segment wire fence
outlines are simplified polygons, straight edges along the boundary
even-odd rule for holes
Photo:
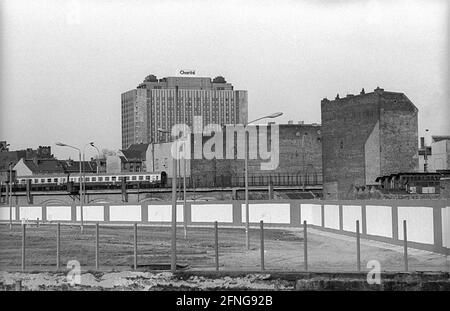
[[[184,233],[180,226],[177,230],[176,253],[177,269],[217,270],[274,271],[306,271],[359,272],[366,268],[363,264],[375,259],[384,265],[384,270],[399,271],[410,271],[412,265],[415,271],[430,270],[430,261],[418,261],[416,257],[409,259],[406,221],[403,222],[403,251],[397,251],[387,257],[384,250],[379,257],[374,252],[374,248],[361,243],[360,224],[356,221],[356,234],[352,237],[348,237],[343,241],[330,241],[330,237],[320,236],[304,222],[301,229],[289,230],[272,228],[266,229],[262,220],[258,226],[253,226],[250,231],[251,245],[246,248],[244,228],[233,228],[221,226],[216,222],[210,226],[190,228]],[[109,270],[114,269],[135,270],[139,269],[162,270],[171,270],[171,231],[170,227],[144,225],[140,224],[118,225],[92,223],[81,227],[75,224],[43,223],[35,222],[0,226],[1,244],[0,270],[19,270],[26,271],[67,269],[69,263],[75,261],[85,270]],[[447,270],[444,257],[442,264],[435,263],[433,269],[443,271]]]

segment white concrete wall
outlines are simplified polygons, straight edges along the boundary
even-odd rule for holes
[[[446,208],[443,208],[442,211],[442,217],[441,215],[442,221],[442,234],[443,246],[449,248],[450,248],[450,206],[446,206]]]
[[[433,208],[427,207],[402,207],[398,206],[398,229],[399,233],[398,235],[400,240],[403,240],[403,220],[406,220],[407,224],[407,233],[408,241],[416,242],[421,243],[434,244],[433,221]]]
[[[172,218],[172,205],[148,205],[148,221],[153,222],[170,222]],[[182,205],[177,205],[177,222],[182,222],[184,218],[183,211],[183,205],[181,204]]]
[[[46,209],[46,220],[49,221],[70,221],[71,219],[71,206],[47,206]]]
[[[141,215],[141,205],[111,205],[110,208],[110,221],[140,221],[142,220]]]
[[[233,223],[233,205],[231,204],[191,204],[191,218],[192,222],[212,222],[216,221],[221,222],[228,222]]]
[[[38,217],[41,221],[43,219],[42,214],[42,207],[40,206],[21,206],[19,209],[19,219],[21,220],[36,221]]]
[[[104,221],[104,206],[83,206],[83,221]],[[76,206],[76,219],[77,221],[81,221],[81,210],[80,206]]]
[[[301,204],[301,223],[306,220],[308,225],[309,224],[320,226],[321,224],[321,205],[319,204]]]
[[[324,225],[326,228],[330,228],[339,230],[339,221],[340,223],[339,216],[339,205],[331,205],[327,204],[325,205],[324,206]]]
[[[384,206],[366,205],[366,220],[367,234],[393,238],[392,227],[392,208],[389,206]]]
[[[265,223],[269,223],[290,224],[290,203],[285,204],[281,203],[273,204],[266,203],[268,204],[260,203],[262,204],[249,204],[249,222],[260,222],[262,219]],[[242,221],[246,223],[246,217],[245,204],[241,204],[242,217]]]
[[[0,220],[8,220],[9,222],[10,216],[10,210],[9,206],[4,206],[0,207]],[[12,207],[12,220],[16,220],[16,208],[14,207]]]
[[[362,207],[359,205],[344,205],[342,206],[343,210],[343,230],[352,232],[356,232],[356,221],[359,220],[360,233],[362,233]]]

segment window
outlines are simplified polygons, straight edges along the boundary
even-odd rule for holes
[[[109,177],[105,177],[105,181],[109,181],[110,178]]]
[[[116,176],[112,176],[112,181],[116,181]]]
[[[58,182],[58,178],[54,178],[53,180],[56,184]]]
[[[40,181],[38,179],[34,179],[34,183],[38,183]]]
[[[91,180],[92,181],[94,182],[98,180],[97,179],[96,177],[92,177]]]
[[[139,175],[139,180],[143,180],[143,177],[145,177],[141,175],[140,177]]]
[[[52,178],[48,178],[47,181],[49,183],[51,183],[52,180],[50,179]]]
[[[146,180],[150,180],[150,176],[146,176],[145,180],[146,178]]]
[[[90,177],[86,177],[86,182],[90,182]]]
[[[136,176],[132,176],[132,180],[135,181],[137,179]]]
[[[99,181],[103,181],[103,177],[98,177],[98,181],[101,182]]]

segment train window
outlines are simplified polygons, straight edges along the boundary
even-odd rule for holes
[[[103,181],[103,177],[98,177],[98,181]]]
[[[137,176],[132,176],[132,179],[133,181],[137,179]]]
[[[34,179],[34,183],[38,183],[40,181],[38,179]]]
[[[116,176],[112,176],[112,181],[116,181]]]
[[[45,183],[45,179],[41,179],[41,183]]]
[[[146,180],[150,180],[150,176],[148,174],[146,177]]]
[[[92,180],[90,181],[94,182],[98,180],[97,179],[96,177],[92,177]]]
[[[143,180],[143,177],[145,177],[141,175],[140,177],[139,175],[139,180]]]
[[[90,182],[90,177],[86,177],[86,182]]]
[[[58,182],[58,178],[54,178],[53,182],[54,181],[56,184]]]
[[[50,179],[52,178],[48,178],[47,181],[49,183],[51,183],[52,180]]]
[[[109,177],[105,177],[105,181],[109,181]]]

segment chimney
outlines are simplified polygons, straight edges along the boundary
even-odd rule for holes
[[[377,86],[377,87],[374,91],[374,92],[379,94],[383,92],[384,90],[384,89]]]
[[[366,94],[365,93],[365,91],[363,87],[360,93],[362,95]]]

